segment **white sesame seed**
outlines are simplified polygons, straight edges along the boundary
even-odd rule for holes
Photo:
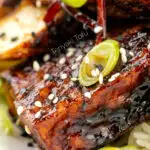
[[[126,55],[123,55],[121,56],[122,60],[123,63],[127,63],[128,60],[127,59]]]
[[[42,5],[41,0],[36,0],[36,7],[40,8]]]
[[[109,82],[111,82],[115,80],[119,75],[120,77],[120,73],[117,73],[113,75],[112,74],[111,78],[108,79]]]
[[[126,55],[126,51],[125,48],[120,48],[120,52],[122,55]]]
[[[49,100],[53,100],[55,96],[54,94],[50,94],[48,97]]]
[[[133,57],[135,56],[133,52],[131,51],[130,50],[129,54],[132,58]]]
[[[149,51],[150,49],[150,42],[147,47],[148,49]]]
[[[43,56],[43,61],[46,62],[50,60],[50,56],[51,55],[47,54]]]
[[[38,147],[36,147],[35,150],[42,150]]]
[[[103,29],[104,28],[100,26],[96,26],[94,29],[94,33],[96,34],[100,33]]]
[[[71,78],[71,81],[75,81],[74,82],[78,80],[78,78]]]
[[[35,104],[36,107],[42,107],[42,103],[40,101],[36,101]]]
[[[111,76],[114,78],[118,78],[116,77],[120,76],[120,73],[117,73]]]
[[[91,97],[91,93],[90,92],[86,92],[85,91],[84,96],[90,99]]]
[[[67,74],[63,73],[60,75],[61,80],[62,79],[63,80],[67,78]]]
[[[79,55],[76,59],[76,61],[78,61],[82,60],[83,56],[81,55]]]
[[[108,82],[111,82],[115,80],[115,78],[112,78],[112,77],[108,79]]]
[[[73,55],[76,49],[74,48],[68,48],[67,58],[68,57],[74,56]]]
[[[59,61],[60,66],[61,65],[65,64],[66,60],[65,56],[64,58],[63,56]]]
[[[96,68],[95,71],[96,75],[99,76],[100,72],[98,68]]]
[[[53,100],[53,104],[56,104],[58,101],[58,97],[57,97]]]
[[[94,78],[95,77],[99,76],[100,72],[98,68],[94,68],[93,70],[92,68],[91,74]]]
[[[35,71],[39,71],[40,69],[40,63],[39,65],[38,61],[34,61],[33,64],[33,68]]]
[[[128,60],[127,59],[126,53],[127,55],[125,48],[120,48],[121,58],[123,63],[127,63]]]
[[[19,106],[17,109],[17,114],[20,115],[23,113],[24,109],[22,106]]]
[[[24,126],[26,127],[24,127],[27,134],[31,135],[31,132],[27,125]]]
[[[73,56],[74,52],[68,52],[66,56],[69,57]]]
[[[74,70],[78,68],[78,64],[73,64],[75,65],[72,65],[71,69]]]
[[[87,64],[91,63],[90,62],[89,58],[87,56],[84,58],[84,62]]]
[[[95,136],[93,135],[87,135],[86,138],[90,140],[95,139]]]
[[[50,76],[49,74],[45,74],[43,78],[45,79],[43,80],[47,80],[51,77]]]
[[[83,14],[80,12],[79,12],[75,15],[80,16]]]
[[[36,120],[37,119],[40,119],[42,115],[41,111],[38,111],[35,115]]]
[[[103,79],[104,81],[103,76],[101,72],[99,75],[99,83],[102,84],[103,84]]]
[[[71,47],[69,47],[68,50],[68,52],[75,52],[77,50],[75,48]]]

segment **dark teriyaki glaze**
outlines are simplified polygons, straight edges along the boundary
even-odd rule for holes
[[[116,7],[121,9],[127,13],[129,13],[131,15],[130,13],[132,13],[132,15],[138,15],[148,17],[148,15],[150,11],[150,2],[148,1],[142,0],[138,1],[140,0],[132,0],[134,1],[130,0],[125,0],[127,1],[123,0],[113,0],[114,4],[115,6],[116,4]]]
[[[137,32],[146,33],[145,41],[133,50],[135,53],[135,57],[128,59],[128,63],[124,66],[121,62],[120,65],[113,73],[114,74],[120,71],[120,77],[109,83],[106,78],[105,85],[100,85],[98,84],[88,88],[79,85],[78,81],[72,80],[72,77],[77,77],[80,63],[87,52],[93,47],[94,43],[90,40],[85,41],[75,45],[75,48],[64,49],[63,53],[58,53],[58,56],[51,55],[51,60],[49,57],[45,56],[40,59],[38,58],[31,60],[29,63],[22,67],[8,72],[3,75],[9,82],[11,84],[13,92],[16,98],[15,105],[19,113],[20,118],[24,125],[28,126],[33,136],[42,147],[47,150],[55,149],[66,150],[74,149],[78,150],[81,149],[85,150],[94,149],[114,140],[137,123],[149,117],[148,110],[149,112],[149,102],[144,100],[146,100],[144,95],[147,95],[149,100],[149,77],[150,55],[147,45],[149,36],[149,32],[134,28],[122,35],[122,40],[120,41],[121,47],[127,46],[129,42],[136,37],[138,42],[138,36]],[[130,45],[125,47],[127,52],[133,49]],[[42,107],[37,107],[34,103],[40,101]],[[86,96],[86,92],[91,92],[91,98]],[[82,55],[82,59],[78,57]],[[140,114],[141,118],[137,118]]]
[[[89,140],[93,142],[93,144],[91,148],[100,148],[94,146],[100,145],[102,146],[109,143],[109,142],[114,140],[119,136],[142,121],[146,119],[144,118],[150,116],[150,81],[146,80],[143,84],[136,88],[129,97],[126,98],[126,104],[121,107],[117,109],[111,109],[107,108],[101,109],[95,113],[91,116],[81,118],[73,122],[72,126],[68,129],[68,134],[74,134],[74,130],[71,130],[76,128],[75,133],[79,132],[81,136],[85,137]]]

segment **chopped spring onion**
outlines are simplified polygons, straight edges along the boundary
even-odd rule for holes
[[[86,0],[62,0],[62,2],[63,2],[69,6],[77,8],[81,7],[88,1]]]
[[[106,147],[99,149],[100,150],[121,150],[119,148],[111,147]]]
[[[3,92],[2,85],[2,80],[0,80],[0,136],[5,135],[10,135],[14,132],[13,131],[14,128],[9,115],[8,108],[7,103],[6,105],[6,100],[4,96],[2,90]]]
[[[101,75],[104,77],[108,75],[112,72],[116,65],[118,61],[119,57],[119,44],[117,41],[113,40],[107,40],[103,42],[96,46],[90,51],[87,54],[83,60],[80,66],[79,75],[79,82],[84,86],[90,86],[98,82],[99,80],[99,75]],[[99,72],[96,70],[100,68],[101,66],[103,69],[104,70],[99,70]]]
[[[14,130],[13,125],[12,123],[9,115],[7,106],[2,104],[1,106],[0,104],[0,136],[5,135],[11,135],[13,132],[13,128]]]

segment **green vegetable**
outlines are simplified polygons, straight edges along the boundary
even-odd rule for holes
[[[139,150],[137,147],[128,145],[129,146],[126,146],[119,149],[121,150]]]
[[[134,146],[128,146],[130,145],[123,147],[122,148],[112,147],[105,147],[98,150],[140,150],[138,149]]]
[[[13,132],[13,125],[10,118],[8,110],[8,108],[5,97],[4,98],[3,92],[2,81],[0,78],[0,136],[3,135],[11,135]]]
[[[20,64],[26,60],[23,59],[21,60],[0,60],[0,71],[3,70],[8,69],[12,67],[14,67]]]
[[[1,104],[0,107],[0,135],[11,135],[13,132],[13,125],[10,118],[8,111],[8,109],[6,105]]]
[[[88,1],[86,0],[62,0],[62,2],[63,2],[69,6],[77,8],[81,7]]]
[[[98,69],[97,66],[102,66],[103,68],[102,72],[101,70],[101,75],[104,77],[108,75],[112,72],[116,65],[118,61],[119,57],[119,44],[117,41],[113,40],[107,40],[103,42],[96,46],[90,51],[87,54],[82,62],[80,66],[79,75],[79,82],[84,86],[90,86],[94,84],[99,81],[99,75],[97,70],[97,75],[93,76],[92,72],[94,69]]]

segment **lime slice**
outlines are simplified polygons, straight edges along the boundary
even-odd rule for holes
[[[117,64],[119,57],[119,44],[117,41],[113,40],[107,40],[103,42],[96,46],[90,51],[87,54],[83,60],[80,66],[79,75],[79,82],[84,86],[90,86],[94,84],[99,81],[99,76],[97,75],[98,76],[94,75],[93,77],[92,71],[93,69],[97,69],[96,66],[100,66],[104,69],[102,71],[100,70],[101,71],[101,75],[104,77],[110,74],[113,70]]]
[[[76,8],[82,7],[87,1],[88,0],[62,0],[62,2],[63,2],[69,6]]]

